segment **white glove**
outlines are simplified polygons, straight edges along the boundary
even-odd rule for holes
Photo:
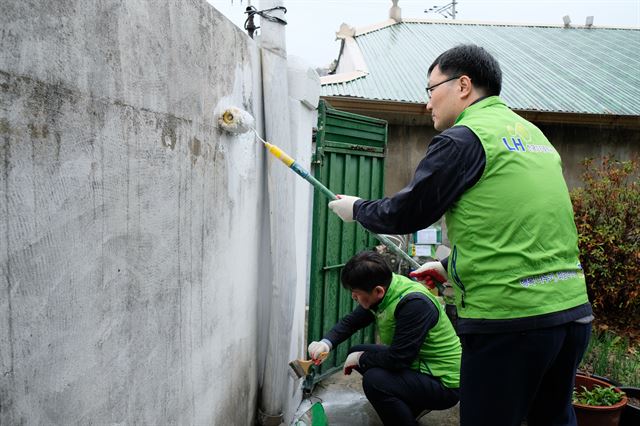
[[[330,349],[329,345],[323,341],[314,341],[309,344],[308,348],[308,352],[312,360],[318,359],[322,353],[329,353]]]
[[[353,206],[355,202],[360,199],[359,197],[344,195],[338,195],[339,199],[329,202],[328,207],[336,214],[345,222],[354,222],[353,213]]]
[[[344,364],[343,371],[345,375],[350,375],[353,369],[357,367],[359,367],[359,360],[361,356],[364,352],[362,351],[358,351],[360,352],[353,352],[349,354]]]
[[[436,282],[443,283],[447,281],[447,273],[442,265],[440,261],[432,261],[424,264],[419,268],[417,270],[410,273],[410,277],[415,278],[419,281],[423,282],[427,287],[432,289],[436,287]]]

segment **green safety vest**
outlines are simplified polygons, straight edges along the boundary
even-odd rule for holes
[[[485,169],[479,181],[461,196],[446,213],[447,230],[452,246],[448,268],[450,280],[454,285],[459,318],[482,319],[504,319],[521,318],[562,311],[588,302],[584,274],[579,264],[576,228],[569,193],[563,177],[560,156],[540,130],[510,110],[498,96],[486,98],[466,108],[457,119],[455,125],[468,127],[480,139],[486,155]]]
[[[451,323],[437,299],[421,284],[413,281],[403,276],[394,274],[391,283],[387,289],[384,297],[376,309],[371,311],[375,315],[377,328],[382,343],[388,345],[392,343],[396,325],[395,310],[397,305],[404,296],[411,293],[420,293],[426,295],[431,300],[438,310],[438,320],[435,326],[429,330],[416,358],[409,368],[413,370],[428,374],[440,379],[443,385],[449,388],[459,388],[461,348],[460,342]]]

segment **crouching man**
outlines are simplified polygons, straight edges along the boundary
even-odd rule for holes
[[[393,274],[383,257],[373,252],[362,252],[349,260],[342,270],[341,279],[343,287],[350,291],[359,305],[355,310],[343,318],[318,342],[312,342],[308,348],[309,355],[315,360],[322,352],[327,352],[350,337],[354,333],[375,321],[382,345],[366,344],[351,347],[344,366],[344,374],[350,374],[354,369],[362,374],[364,392],[385,425],[417,425],[416,417],[424,410],[442,410],[454,406],[459,400],[459,377],[461,353],[461,346],[454,329],[439,302],[423,285],[400,275]]]

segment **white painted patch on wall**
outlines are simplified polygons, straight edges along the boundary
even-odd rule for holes
[[[235,70],[234,88],[231,93],[240,94],[235,96],[226,96],[221,98],[215,107],[212,122],[223,130],[220,135],[221,139],[220,150],[228,153],[227,178],[229,195],[240,208],[243,204],[243,194],[248,193],[243,189],[247,185],[255,185],[257,181],[257,174],[260,169],[258,162],[258,153],[261,148],[261,144],[257,143],[254,132],[255,120],[251,114],[237,106],[243,104],[241,97],[243,86],[250,84],[245,77],[247,73],[243,71],[241,66],[237,66]]]

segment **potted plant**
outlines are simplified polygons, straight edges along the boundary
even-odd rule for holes
[[[640,425],[640,388],[634,387],[619,387],[627,396],[628,400],[628,404],[625,406],[621,416],[620,426],[635,426]]]
[[[573,400],[573,404],[576,414],[578,426],[618,426],[620,421],[621,414],[628,400],[625,394],[620,389],[609,384],[603,381],[589,376],[577,375],[576,380]]]

